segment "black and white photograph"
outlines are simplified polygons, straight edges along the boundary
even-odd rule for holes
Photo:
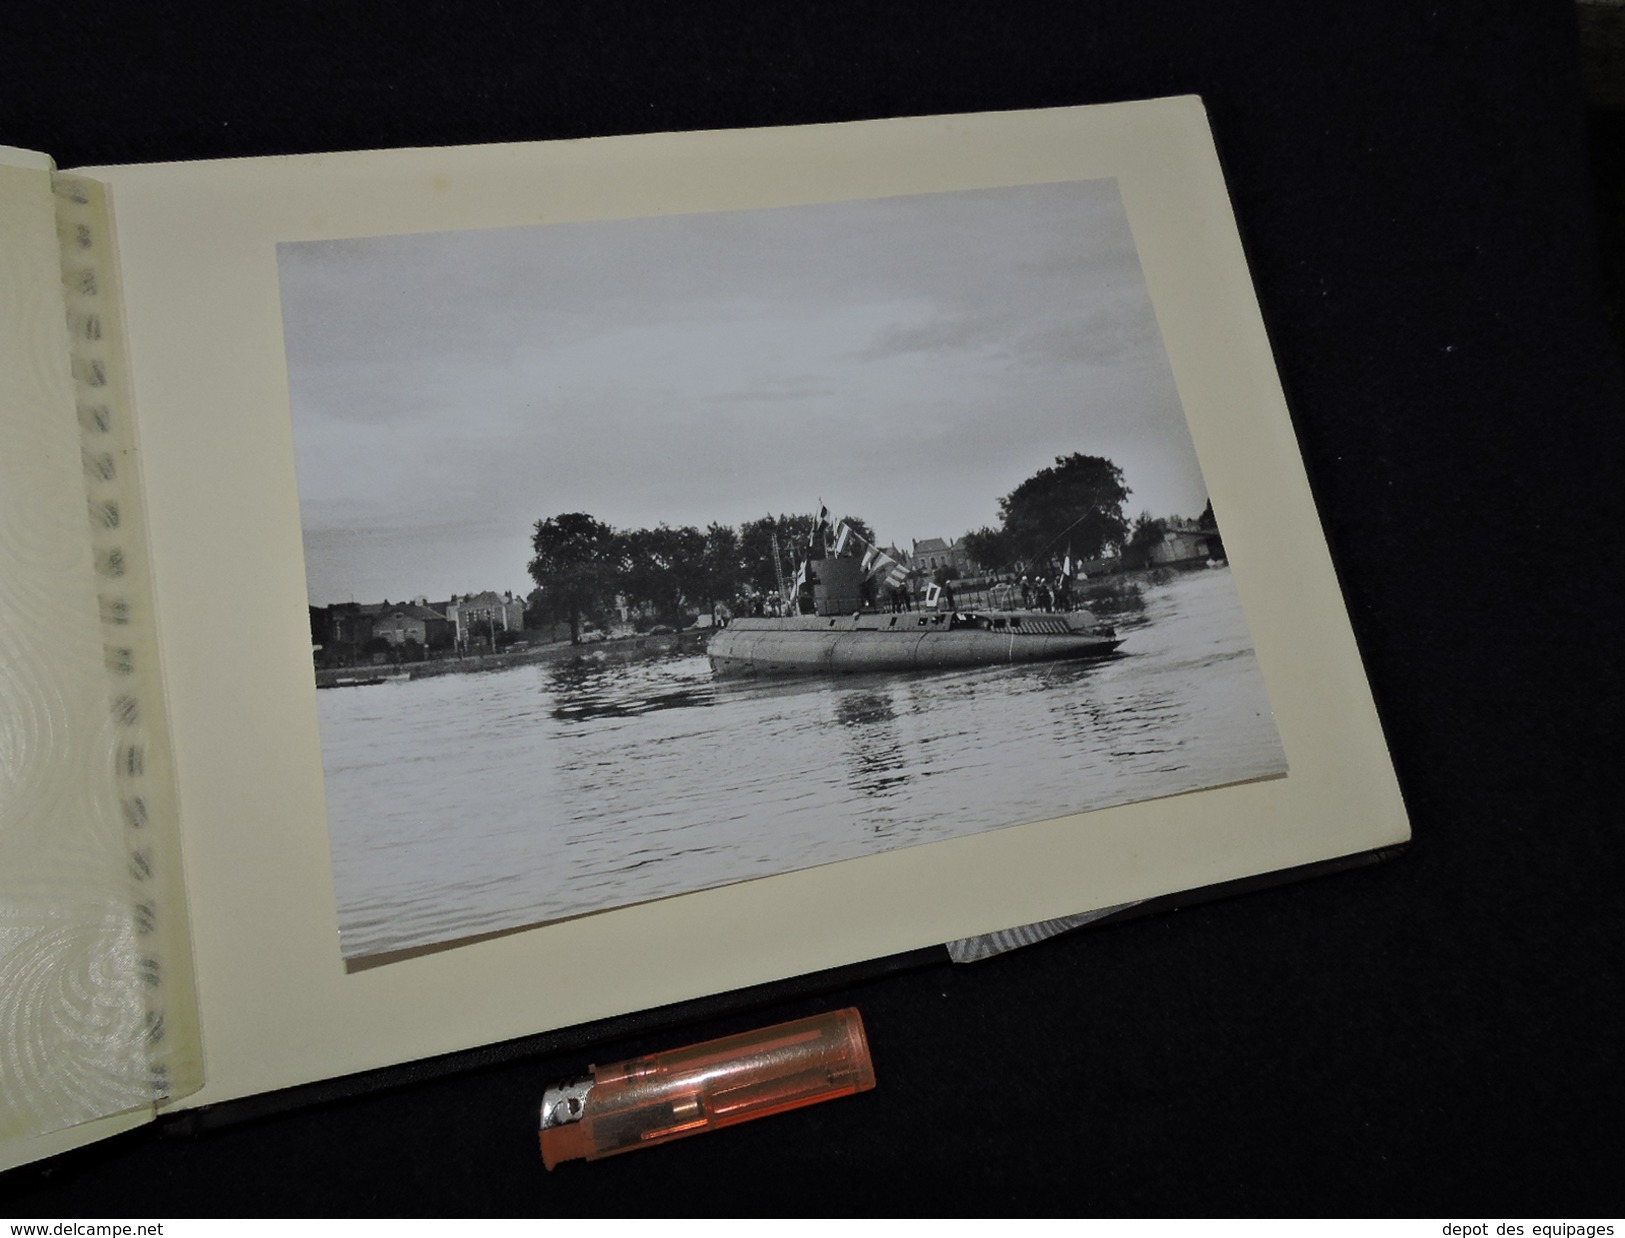
[[[531,227],[281,243],[278,254],[328,820],[343,958],[354,965],[658,898],[1096,809],[1286,774],[1287,766],[1213,506],[1197,459],[1117,183],[1096,179],[715,213],[539,224]]]

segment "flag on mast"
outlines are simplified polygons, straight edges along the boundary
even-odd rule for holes
[[[816,547],[819,537],[828,526],[829,516],[828,508],[821,501],[809,539],[809,549]]]
[[[833,550],[834,555],[839,556],[843,553],[850,539],[853,535],[853,529],[843,520],[837,525],[836,530],[837,535]]]

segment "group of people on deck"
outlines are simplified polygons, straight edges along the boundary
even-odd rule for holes
[[[1019,604],[1022,609],[1050,612],[1073,610],[1072,577],[1063,571],[1053,581],[1041,576],[995,576],[989,599],[995,606],[1015,607],[1019,590]],[[953,612],[957,605],[952,582],[944,582],[928,590],[922,598],[907,580],[887,586],[871,575],[861,583],[863,609],[883,609],[889,613],[903,613],[923,609]],[[729,617],[777,617],[813,612],[812,586],[809,581],[798,591],[806,596],[784,598],[778,591],[760,592],[747,584],[730,606],[718,606],[717,621],[725,623]]]
[[[886,589],[888,612],[895,613],[909,612],[915,610],[915,598],[913,593],[906,582],[900,585]]]
[[[791,613],[781,596],[776,590],[765,593],[759,592],[747,584],[743,591],[735,598],[732,607],[722,608],[730,616],[767,617],[777,617]]]
[[[1054,585],[1043,579],[1031,580],[1025,574],[1019,579],[1022,609],[1038,609],[1048,612],[1071,610],[1073,605],[1069,576],[1061,574]]]

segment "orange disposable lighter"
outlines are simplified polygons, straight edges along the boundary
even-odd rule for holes
[[[590,1160],[728,1126],[871,1089],[875,1081],[863,1025],[857,1009],[846,1009],[605,1066],[591,1065],[588,1076],[554,1084],[544,1092],[540,1118],[540,1143],[544,1164],[549,1171],[561,1162],[581,1158]]]

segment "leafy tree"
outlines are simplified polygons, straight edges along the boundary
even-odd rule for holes
[[[796,565],[805,554],[814,526],[814,516],[767,515],[758,520],[745,522],[740,528],[740,547],[741,563],[745,581],[761,593],[777,589],[777,578],[774,567],[773,534],[777,534],[781,557],[780,564],[788,578],[793,573]]]
[[[1153,517],[1149,511],[1143,511],[1135,520],[1132,532],[1124,548],[1124,557],[1131,564],[1142,566],[1150,560],[1152,549],[1162,542],[1167,525],[1165,520]]]
[[[739,534],[730,526],[713,523],[705,530],[702,556],[703,583],[700,595],[714,616],[718,601],[734,596],[745,574],[741,559],[741,544]]]
[[[777,575],[775,571],[772,538],[778,527],[778,518],[767,514],[761,519],[743,522],[739,530],[741,572],[743,583],[760,592],[766,592],[776,588]]]
[[[1014,567],[1019,557],[1014,551],[1012,541],[1003,529],[984,528],[965,534],[962,543],[971,560],[980,568],[990,571]]]
[[[763,594],[778,588],[772,543],[777,535],[781,566],[787,581],[806,552],[814,529],[813,515],[768,515],[735,528],[713,522],[703,532],[691,526],[617,531],[583,513],[568,513],[537,523],[532,541],[534,556],[528,568],[538,587],[527,597],[526,624],[540,626],[549,621],[569,622],[572,642],[579,642],[582,618],[595,614],[619,591],[632,601],[646,604],[679,627],[685,607],[700,603],[712,608],[747,584]],[[844,518],[858,536],[873,545],[875,535],[866,521],[849,516]]]
[[[676,627],[682,627],[684,602],[691,597],[699,598],[705,590],[705,535],[691,525],[677,528],[661,525],[656,528],[627,531],[616,535],[619,564],[619,587],[630,599],[650,605],[658,615]]]
[[[543,588],[537,587],[526,595],[523,616],[523,623],[526,629],[540,629],[548,623],[550,614]]]
[[[1209,499],[1198,521],[1199,528],[1213,535],[1209,538],[1208,545],[1209,554],[1218,559],[1225,559],[1227,555],[1218,527],[1211,500]]]
[[[602,607],[617,585],[620,546],[612,529],[585,513],[567,513],[535,523],[532,541],[534,556],[527,567],[541,594],[542,610],[557,620],[569,622],[572,643],[579,643],[582,617]]]
[[[758,520],[745,522],[739,530],[739,556],[743,580],[762,593],[778,588],[773,563],[772,538],[776,532],[782,556],[781,560],[787,579],[794,574],[796,566],[807,554],[815,524],[814,515],[768,515]],[[876,540],[871,526],[861,518],[845,515],[844,522],[851,526],[855,534],[872,545]],[[833,550],[836,521],[832,520],[827,531],[826,550]],[[848,553],[859,553],[855,542],[848,548]]]
[[[1037,562],[1054,556],[1062,545],[1069,545],[1076,558],[1093,558],[1112,546],[1121,546],[1129,528],[1122,509],[1130,493],[1119,468],[1109,460],[1075,453],[1056,459],[1055,465],[1039,471],[998,502],[1011,558]]]

